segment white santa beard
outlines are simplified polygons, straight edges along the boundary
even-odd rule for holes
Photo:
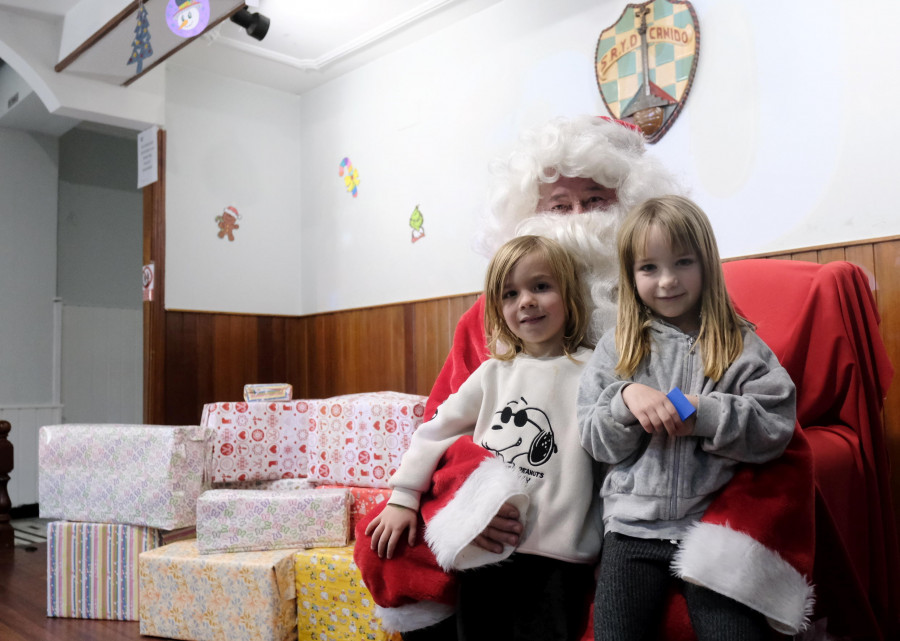
[[[591,307],[592,321],[588,338],[595,343],[604,332],[615,325],[616,317],[616,300],[619,268],[616,247],[616,235],[619,223],[624,216],[624,208],[614,204],[610,209],[582,214],[564,215],[546,212],[537,214],[522,221],[516,228],[516,236],[531,234],[554,239],[575,255],[582,264],[581,278],[588,296],[587,301]]]

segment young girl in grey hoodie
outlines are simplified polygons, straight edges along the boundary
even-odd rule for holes
[[[740,463],[763,463],[781,455],[793,435],[796,412],[795,388],[787,372],[749,324],[736,313],[726,290],[716,242],[708,217],[693,203],[683,197],[669,196],[647,200],[629,213],[619,231],[620,286],[617,327],[603,336],[581,377],[577,411],[583,446],[599,461],[610,465],[602,486],[605,533],[595,603],[595,640],[654,639],[669,587],[675,582],[685,597],[697,639],[768,639],[771,634],[764,615],[710,589],[676,579],[670,568],[679,542],[712,501],[714,493],[728,483]]]

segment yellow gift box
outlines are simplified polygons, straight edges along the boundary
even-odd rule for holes
[[[140,554],[140,634],[145,635],[194,641],[281,641],[294,636],[297,620],[293,562],[296,549],[210,554],[200,555],[196,539],[172,543]]]
[[[401,641],[399,633],[391,634],[382,629],[380,620],[375,614],[375,604],[368,589],[364,586],[358,569],[353,560],[353,545],[339,548],[313,548],[296,553],[294,563],[296,582],[298,639],[314,639],[318,641]]]

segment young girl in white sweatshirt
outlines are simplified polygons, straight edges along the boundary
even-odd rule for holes
[[[421,494],[428,489],[439,459],[455,440],[467,434],[523,477],[529,501],[518,548],[506,561],[460,572],[457,612],[460,639],[540,639],[564,641],[577,638],[586,617],[585,590],[590,584],[601,544],[599,506],[593,484],[594,461],[581,445],[575,414],[575,400],[579,376],[591,350],[585,338],[589,318],[573,257],[556,242],[539,236],[520,236],[505,244],[491,260],[485,281],[485,322],[491,356],[440,406],[434,418],[418,428],[396,474],[389,480],[393,490],[388,507],[367,526],[372,548],[388,558],[403,551],[397,548],[404,541],[414,545]]]

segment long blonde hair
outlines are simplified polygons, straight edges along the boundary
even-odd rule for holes
[[[681,196],[670,195],[647,200],[631,210],[626,217],[618,233],[617,242],[620,265],[620,285],[615,339],[619,357],[615,372],[625,378],[633,375],[641,361],[649,354],[651,350],[649,328],[652,313],[641,301],[635,285],[634,266],[637,259],[644,251],[650,229],[655,229],[662,233],[678,253],[696,253],[702,270],[702,286],[700,300],[700,329],[696,344],[700,346],[705,376],[718,381],[729,366],[736,360],[743,350],[742,327],[748,323],[736,313],[726,288],[717,245],[711,225],[706,215],[695,203]]]
[[[570,357],[581,345],[592,347],[586,337],[590,316],[584,301],[583,290],[578,281],[578,266],[574,257],[556,241],[540,236],[526,235],[514,238],[501,246],[489,263],[485,280],[485,330],[488,348],[492,357],[501,360],[510,360],[524,350],[524,343],[510,329],[503,316],[502,297],[505,282],[516,265],[524,256],[537,252],[545,259],[558,283],[566,314],[563,341],[563,352]]]

